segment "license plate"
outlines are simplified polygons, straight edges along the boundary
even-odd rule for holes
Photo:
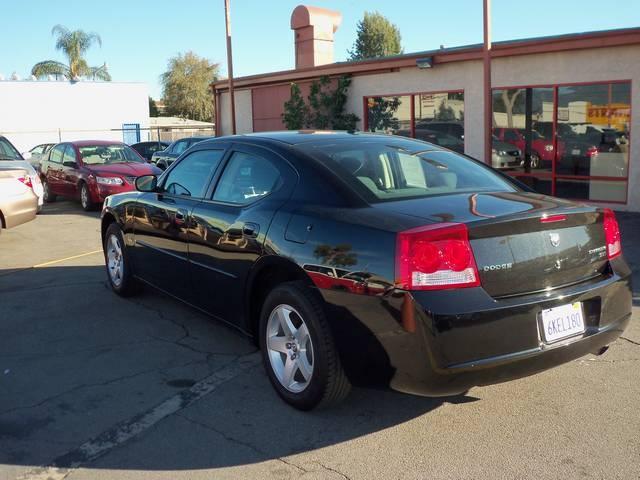
[[[542,321],[544,340],[549,343],[585,332],[585,330],[582,307],[580,302],[564,305],[542,311]]]
[[[572,151],[572,155],[580,155],[581,151],[578,149],[573,149]]]

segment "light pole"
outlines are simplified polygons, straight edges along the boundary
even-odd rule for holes
[[[228,66],[228,79],[230,102],[230,107],[232,130],[232,134],[236,135],[235,105],[234,95],[233,76],[232,48],[231,39],[231,31],[230,8],[230,0],[224,0],[225,8],[226,32],[226,42]],[[216,118],[216,122],[220,121]]]
[[[492,102],[491,79],[491,16],[490,12],[491,6],[491,0],[483,0],[483,31],[484,35],[483,50],[483,78],[484,100],[484,161],[491,166],[492,148],[492,129],[493,125],[492,118]]]

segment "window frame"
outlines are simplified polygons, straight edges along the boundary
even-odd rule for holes
[[[559,197],[569,200],[599,205],[604,204],[614,204],[627,205],[629,200],[629,186],[633,156],[631,139],[633,135],[632,129],[633,119],[633,79],[618,79],[616,80],[606,80],[556,83],[497,86],[491,88],[491,93],[498,90],[548,88],[553,90],[553,99],[552,138],[554,151],[556,156],[558,151],[558,99],[559,89],[565,87],[573,87],[599,85],[628,84],[630,97],[629,114],[630,120],[628,142],[629,147],[628,154],[627,177],[577,175],[559,174],[556,171],[557,157],[554,157],[551,171],[538,173],[528,172],[514,172],[508,171],[502,172],[516,179],[520,177],[527,177],[551,180],[551,191],[550,195],[555,196],[557,191],[557,180],[566,180],[626,182],[625,195],[625,201],[613,200],[586,199],[567,197]],[[491,129],[493,125],[485,125],[485,128]],[[491,159],[487,159],[487,164],[490,165]]]
[[[220,173],[222,167],[226,162],[229,151],[227,144],[216,144],[214,149],[213,147],[209,146],[192,150],[186,155],[182,156],[171,164],[169,168],[161,175],[159,182],[160,193],[164,196],[181,199],[190,199],[196,201],[206,200],[210,193],[215,180]],[[183,161],[192,155],[204,151],[219,151],[223,152],[215,169],[214,168],[206,182],[206,187],[203,192],[202,196],[188,196],[171,193],[165,190],[165,185],[172,171],[176,169]]]
[[[226,153],[208,191],[204,202],[217,205],[226,206],[242,209],[249,208],[271,197],[275,194],[281,193],[289,189],[291,194],[299,179],[299,175],[297,171],[290,161],[278,153],[264,146],[255,144],[245,143],[230,143]],[[219,183],[235,152],[260,156],[270,161],[279,170],[282,180],[279,186],[267,194],[247,203],[242,204],[238,203],[222,201],[213,199],[214,194],[218,187]]]
[[[66,143],[55,144],[49,151],[49,154],[47,160],[51,163],[58,165],[63,165],[63,161],[64,153],[68,144]],[[52,155],[54,151],[59,145],[62,148],[60,160],[59,162],[52,160]]]

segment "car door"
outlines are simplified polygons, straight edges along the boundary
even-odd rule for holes
[[[189,232],[196,227],[191,220],[191,213],[193,209],[210,189],[210,182],[224,154],[224,149],[218,150],[200,150],[192,152],[182,158],[164,175],[156,192],[140,193],[134,215],[134,239],[133,258],[136,275],[171,294],[188,301],[192,301],[192,292],[188,264],[188,242]]]
[[[297,175],[288,162],[278,155],[261,147],[237,144],[231,147],[213,193],[208,199],[196,205],[192,214],[192,224],[194,228],[190,231],[189,256],[196,304],[216,316],[236,324],[241,321],[244,290],[249,271],[258,258],[265,253],[264,243],[270,223],[275,213],[290,197],[297,181]]]
[[[79,172],[80,166],[78,162],[77,153],[74,146],[71,144],[66,144],[62,159],[62,168],[60,174],[60,183],[63,196],[72,197],[76,197],[78,194],[77,187],[79,180],[80,170]]]
[[[67,145],[63,143],[55,146],[51,149],[48,159],[41,168],[51,193],[58,195],[63,195],[64,186],[62,180],[62,162],[64,151]]]

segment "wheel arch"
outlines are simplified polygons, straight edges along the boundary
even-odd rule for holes
[[[102,243],[104,244],[105,235],[108,228],[112,223],[116,223],[117,219],[115,215],[110,211],[106,211],[103,215],[101,221],[101,235]]]
[[[291,260],[275,255],[268,255],[260,258],[249,274],[246,285],[244,302],[245,308],[245,329],[253,338],[257,343],[258,337],[258,333],[260,313],[263,304],[269,292],[276,286],[286,282],[295,281],[302,281],[310,287],[316,288],[311,279],[301,267]]]

